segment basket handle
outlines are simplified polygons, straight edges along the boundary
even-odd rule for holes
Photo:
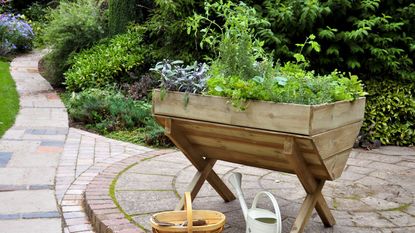
[[[188,233],[192,233],[193,231],[193,227],[192,210],[192,201],[190,192],[185,192],[184,200],[185,204],[184,206],[184,210],[186,210],[187,218],[187,223]]]

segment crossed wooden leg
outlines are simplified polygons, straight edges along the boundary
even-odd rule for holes
[[[305,227],[308,222],[314,208],[315,208],[325,226],[329,227],[335,225],[335,220],[321,192],[325,182],[324,180],[316,180],[309,170],[303,158],[299,153],[294,138],[288,137],[284,143],[284,153],[291,165],[294,169],[299,179],[307,194],[307,195],[301,207],[298,215],[291,229],[291,233],[299,233],[303,232]]]
[[[187,188],[186,192],[187,191],[191,192],[192,201],[194,199],[205,181],[206,179],[226,203],[235,199],[235,197],[233,194],[220,178],[213,170],[213,167],[217,160],[206,158],[205,160],[201,155],[202,153],[200,152],[189,143],[185,136],[180,130],[176,128],[171,118],[164,118],[158,117],[159,122],[160,121],[164,120],[165,129],[165,133],[172,141],[184,154],[195,167],[198,171],[195,175],[192,181]],[[184,199],[183,196],[180,202],[176,207],[176,210],[183,209],[184,205]]]

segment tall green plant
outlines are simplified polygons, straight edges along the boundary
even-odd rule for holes
[[[53,79],[54,84],[61,84],[63,80],[63,74],[69,67],[69,61],[72,56],[83,49],[91,47],[97,41],[106,36],[106,18],[99,5],[96,0],[89,0],[67,1],[65,0],[60,2],[59,6],[54,10],[51,11],[49,17],[50,20],[45,28],[43,36],[45,43],[50,46],[51,52],[45,56],[45,67],[47,70],[47,75]]]
[[[136,19],[136,15],[137,1],[135,0],[109,0],[109,31],[111,35],[115,35],[126,31],[128,25]]]
[[[205,14],[196,14],[187,21],[188,28],[187,32],[190,34],[192,31],[197,37],[200,33],[201,40],[199,44],[202,48],[206,46],[214,51],[216,58],[212,63],[212,68],[213,72],[221,73],[224,77],[237,76],[247,80],[259,75],[256,65],[256,61],[261,60],[268,60],[268,59],[262,47],[263,42],[255,38],[255,31],[253,28],[255,25],[268,24],[268,22],[259,18],[254,8],[250,7],[243,3],[235,4],[231,2],[224,3],[221,1],[210,4],[206,2],[205,7]],[[216,22],[223,20],[223,26]],[[214,11],[215,15],[211,15]]]
[[[151,12],[149,20],[145,24],[148,36],[148,43],[151,44],[153,58],[157,61],[165,59],[176,60],[182,60],[187,63],[193,62],[195,60],[200,60],[203,54],[209,53],[210,52],[199,48],[196,38],[192,35],[188,35],[186,31],[187,25],[187,18],[193,15],[193,12],[203,13],[204,1],[186,0],[168,0],[154,0],[154,8]]]

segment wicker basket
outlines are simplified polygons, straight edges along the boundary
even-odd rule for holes
[[[154,233],[218,233],[222,232],[224,227],[225,221],[225,215],[221,213],[216,211],[204,210],[192,210],[191,197],[189,192],[185,192],[185,211],[171,211],[158,213],[152,216],[151,221],[152,228]],[[193,226],[193,220],[205,220],[207,224],[200,226]],[[175,224],[174,226],[162,226],[160,222]],[[180,225],[187,221],[187,226]]]

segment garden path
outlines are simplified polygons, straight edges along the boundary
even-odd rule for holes
[[[43,54],[38,51],[15,58],[11,64],[10,69],[19,94],[20,108],[15,123],[0,140],[0,233],[23,233],[34,232],[44,233],[75,232],[91,232],[92,228],[82,208],[82,195],[89,180],[98,174],[100,170],[117,161],[153,150],[151,149],[110,139],[81,130],[69,127],[67,110],[56,93],[51,86],[38,72],[38,63]]]
[[[15,58],[10,65],[11,74],[16,84],[20,100],[20,109],[14,124],[5,134],[0,141],[0,233],[20,233],[35,232],[52,233],[61,232],[61,221],[60,214],[54,194],[54,186],[55,172],[58,165],[60,153],[62,152],[68,130],[68,119],[66,110],[63,104],[48,82],[39,75],[37,68],[41,53],[36,52]]]

